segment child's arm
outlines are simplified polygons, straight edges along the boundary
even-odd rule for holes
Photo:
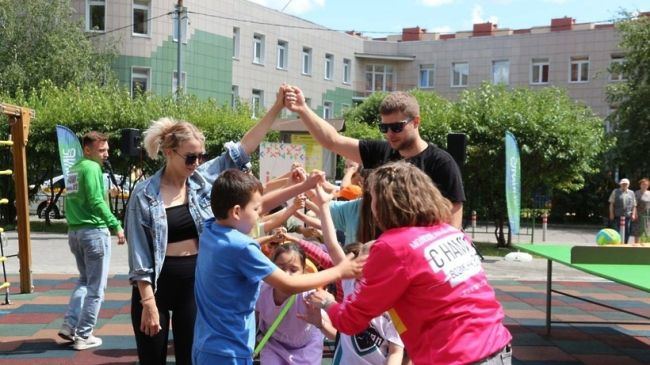
[[[295,211],[293,215],[297,218],[304,222],[306,225],[320,229],[321,225],[320,220],[305,214],[302,212],[298,210],[299,211]]]
[[[359,165],[357,162],[350,160],[346,160],[345,164],[344,173],[344,174],[341,180],[340,187],[341,188],[343,188],[349,185],[351,185],[352,181],[352,176],[353,176],[355,172],[357,172]]]
[[[329,268],[335,265],[331,258],[328,253],[327,253],[317,245],[305,240],[299,239],[289,234],[285,234],[284,238],[300,246],[308,257],[318,265],[323,268]]]
[[[327,338],[331,340],[335,340],[337,331],[333,326],[326,313],[319,308],[307,305],[307,311],[305,314],[297,313],[297,317],[313,325],[320,330]]]
[[[293,294],[303,292],[312,289],[317,288],[334,281],[346,278],[355,278],[360,276],[366,258],[357,258],[353,259],[353,255],[350,254],[340,263],[332,268],[315,273],[292,276],[279,269],[277,269],[263,279],[268,284],[275,288],[284,292]]]
[[[263,226],[265,232],[269,232],[276,228],[281,226],[286,223],[289,217],[290,217],[298,210],[304,206],[304,199],[299,196],[294,199],[293,204],[269,216],[268,215],[269,219],[265,220]]]
[[[401,365],[403,360],[404,348],[392,342],[388,341],[388,353],[386,359],[386,365]]]
[[[324,243],[326,244],[328,251],[333,263],[337,264],[341,262],[345,259],[345,254],[336,237],[336,232],[329,207],[329,201],[333,198],[331,194],[326,193],[319,184],[316,188],[316,193],[313,199],[314,203],[319,206],[320,212],[319,216],[321,223],[321,227]]]
[[[263,195],[262,200],[262,211],[266,212],[293,197],[315,187],[319,183],[325,180],[324,172],[315,171],[303,180],[288,187],[278,189]]]

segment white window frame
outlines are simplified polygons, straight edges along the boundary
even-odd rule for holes
[[[91,32],[105,32],[106,28],[106,0],[86,0],[85,14],[86,16],[86,31]],[[91,7],[100,7],[100,6],[104,8],[103,29],[93,29],[91,22],[92,21],[91,12]]]
[[[151,0],[132,0],[132,25],[133,23],[132,34],[134,36],[140,36],[149,37],[151,33],[151,22],[148,20],[151,16]],[[135,17],[136,10],[143,10],[145,13],[144,21],[145,31],[144,33],[140,33],[135,31],[136,23],[136,15]]]
[[[251,106],[252,118],[256,118],[258,117],[257,113],[260,111],[263,106],[264,99],[264,94],[263,90],[259,89],[252,89],[251,96]]]
[[[252,62],[255,64],[263,65],[265,60],[264,58],[265,52],[265,35],[258,33],[254,33],[253,38],[253,51]]]
[[[418,80],[418,87],[423,89],[434,88],[435,84],[435,64],[420,64],[419,67],[420,67],[419,71]]]
[[[499,84],[508,85],[510,84],[509,79],[510,69],[510,65],[509,60],[500,59],[502,60],[492,60],[492,83],[495,85]],[[496,73],[505,68],[505,75],[499,74]]]
[[[233,49],[233,53],[232,58],[235,59],[239,59],[240,55],[240,45],[241,31],[239,27],[233,27],[232,45]]]
[[[134,81],[138,79],[145,79],[145,88],[141,91],[145,92],[151,89],[150,81],[151,83],[151,70],[149,67],[131,66],[131,73],[130,88],[131,96],[133,97],[135,96]]]
[[[350,84],[351,82],[351,77],[352,63],[350,59],[344,58],[343,61],[343,83],[346,84]]]
[[[327,80],[332,80],[334,76],[334,55],[329,53],[325,54],[324,75],[324,79]]]
[[[172,76],[172,94],[174,95],[177,93],[178,85],[177,75],[178,71],[173,71]],[[187,74],[184,70],[181,73],[181,82],[182,90],[187,90]]]
[[[624,73],[619,73],[615,74],[610,71],[609,74],[609,81],[612,82],[621,82],[626,80],[623,74]],[[612,64],[623,64],[625,61],[625,57],[622,55],[613,55],[612,54],[611,59],[609,64],[611,69]],[[613,76],[617,75],[617,77]]]
[[[323,107],[322,118],[326,120],[328,119],[332,119],[333,118],[334,106],[333,102],[329,101],[324,101],[323,103]]]
[[[532,58],[531,63],[529,81],[530,85],[544,85],[549,83],[550,71],[550,62],[548,58]],[[535,69],[537,69],[538,79],[536,81],[534,77],[535,73]],[[544,80],[544,74],[546,75],[546,80]],[[544,69],[546,69],[545,74],[544,71]]]
[[[367,64],[365,70],[365,79],[366,83],[365,87],[367,92],[371,93],[377,91],[395,91],[395,83],[396,77],[395,70],[393,65],[387,64]],[[371,88],[368,90],[367,83],[369,74],[371,74]],[[378,88],[378,76],[381,76],[381,88]],[[378,71],[378,67],[382,67],[382,71]],[[391,82],[386,82],[390,78]]]
[[[231,107],[232,109],[236,109],[238,105],[239,97],[239,86],[233,84],[231,87]]]
[[[450,87],[455,88],[463,87],[467,87],[469,83],[469,62],[454,62],[451,64],[450,83]],[[463,83],[463,73],[466,69],[465,80]],[[458,82],[454,82],[456,81],[455,75],[458,74]],[[458,68],[462,66],[465,70]]]
[[[304,75],[311,75],[312,73],[312,56],[313,52],[312,48],[308,47],[303,47],[302,52],[302,57],[301,74]]]
[[[288,56],[289,46],[287,41],[282,40],[278,40],[277,47],[276,68],[280,70],[288,70],[288,62],[289,58]]]
[[[589,83],[589,75],[590,61],[588,56],[571,56],[568,73],[568,83]],[[583,72],[583,68],[586,64],[586,79],[583,80]],[[577,73],[577,77],[574,81],[573,76],[573,71],[575,67]]]

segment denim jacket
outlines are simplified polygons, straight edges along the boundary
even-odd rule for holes
[[[168,236],[166,214],[164,204],[160,194],[160,184],[164,166],[152,176],[137,184],[133,190],[130,197],[125,218],[125,234],[128,242],[129,258],[129,280],[133,285],[138,281],[146,281],[152,284],[154,291],[157,289],[156,284],[162,268],[166,253]],[[251,160],[239,143],[228,142],[225,146],[226,150],[223,154],[200,165],[188,179],[187,188],[189,211],[196,225],[197,233],[201,234],[205,220],[213,217],[210,205],[210,196],[212,185],[221,172],[230,168],[243,168]]]

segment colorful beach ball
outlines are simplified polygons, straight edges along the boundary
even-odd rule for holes
[[[600,230],[596,236],[596,243],[599,245],[614,245],[621,244],[621,237],[619,233],[615,230],[610,228],[606,228]]]

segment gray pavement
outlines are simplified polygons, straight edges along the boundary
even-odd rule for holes
[[[77,270],[74,258],[69,250],[66,234],[32,232],[31,236],[32,260],[32,274],[77,274]],[[489,279],[546,280],[546,259],[535,259],[531,262],[517,262],[507,261],[500,257],[487,257],[483,264]],[[535,244],[595,245],[595,235],[598,231],[598,227],[567,227],[557,226],[549,228],[546,234],[546,242],[541,242],[542,237],[541,229],[535,232]],[[117,238],[113,236],[112,252],[110,274],[128,274],[128,250],[126,246],[117,246]],[[587,281],[597,281],[602,280],[591,275],[564,266],[560,264],[554,264],[554,280]],[[17,253],[18,249],[17,235],[15,231],[6,232],[8,243],[4,253],[10,255]],[[475,233],[474,241],[489,242],[496,242],[493,233],[484,231],[480,233]],[[18,259],[14,257],[7,260],[6,265],[8,273],[15,274],[19,273],[19,266]],[[513,237],[513,243],[530,243],[530,236],[521,235]]]

